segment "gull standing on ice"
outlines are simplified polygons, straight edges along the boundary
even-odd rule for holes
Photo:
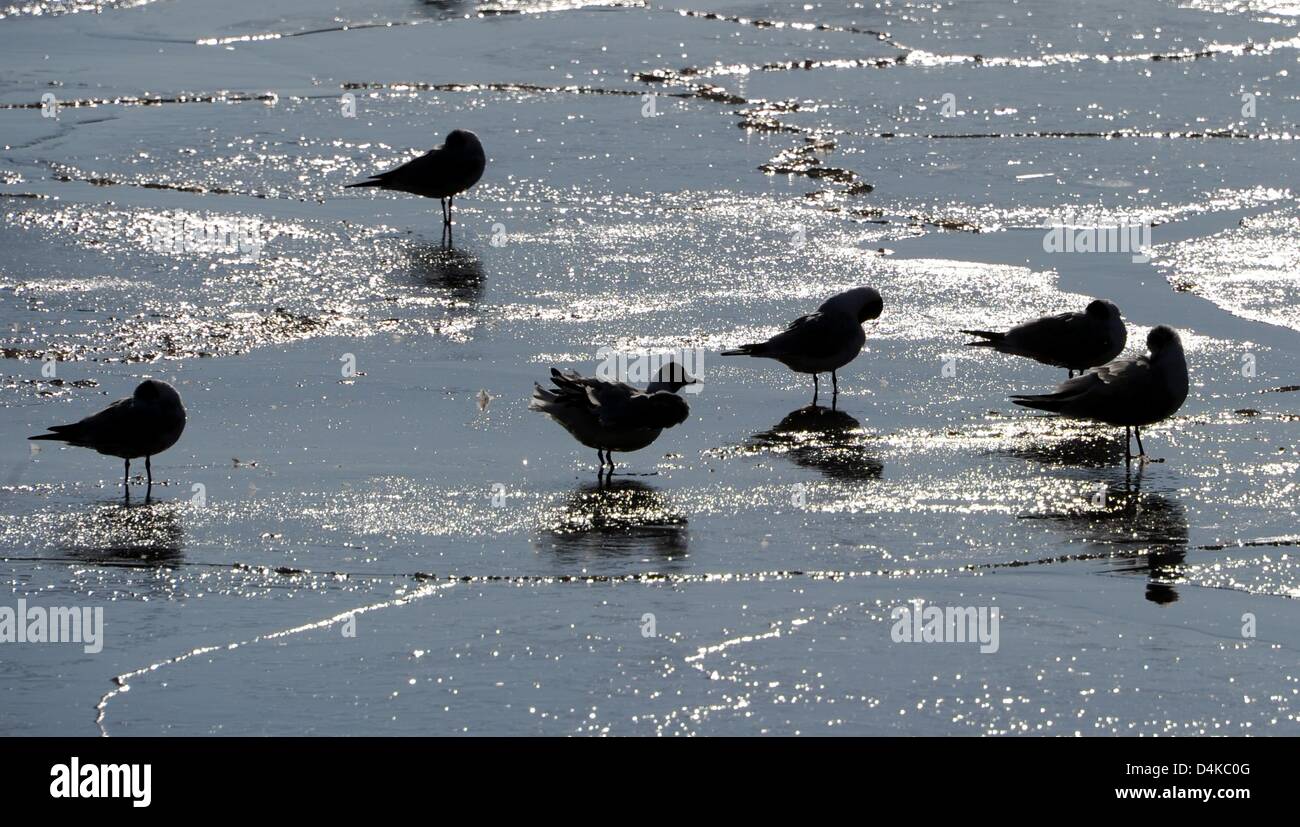
[[[129,500],[129,471],[131,459],[144,456],[148,483],[146,501],[151,494],[152,480],[150,457],[166,450],[176,443],[185,428],[186,414],[178,393],[169,383],[147,378],[135,390],[131,397],[118,400],[104,409],[73,424],[49,426],[50,433],[29,437],[30,440],[51,440],[62,441],[74,446],[90,448],[102,454],[119,457],[125,460],[124,486]]]
[[[1093,300],[1083,312],[1070,312],[1044,317],[1016,326],[1005,332],[961,330],[965,334],[981,337],[984,341],[969,342],[967,346],[991,348],[1005,354],[1027,357],[1044,364],[1068,369],[1071,379],[1075,372],[1102,365],[1116,358],[1125,347],[1127,335],[1118,307],[1109,301]]]
[[[818,400],[818,373],[831,372],[833,384],[833,405],[838,393],[837,370],[852,361],[865,345],[866,338],[861,324],[879,317],[884,306],[879,292],[872,287],[859,287],[833,296],[822,304],[816,312],[798,318],[783,331],[764,342],[747,344],[721,352],[723,356],[742,355],[775,359],[796,372],[813,374],[814,380],[814,406]]]
[[[1153,329],[1146,338],[1150,356],[1115,360],[1061,383],[1055,393],[1039,395],[1015,395],[1011,397],[1015,404],[1061,414],[1067,417],[1089,419],[1126,428],[1126,461],[1132,458],[1129,446],[1129,427],[1133,428],[1139,449],[1139,460],[1146,460],[1146,455],[1140,439],[1140,427],[1163,420],[1177,411],[1186,399],[1189,388],[1188,368],[1178,332],[1167,326],[1161,325]]]
[[[598,451],[601,473],[613,474],[614,464],[611,451],[629,452],[645,448],[657,439],[662,430],[683,423],[689,417],[689,405],[677,392],[683,387],[698,381],[672,360],[662,366],[656,379],[643,391],[621,382],[584,377],[572,371],[551,370],[552,389],[536,385],[528,409],[546,413],[582,444]]]
[[[347,187],[375,187],[439,199],[442,204],[444,233],[451,234],[453,197],[467,190],[479,181],[485,169],[486,157],[479,139],[472,131],[456,129],[450,132],[443,144],[392,170],[372,176],[367,180],[345,185]]]

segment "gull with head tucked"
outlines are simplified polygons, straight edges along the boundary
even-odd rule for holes
[[[613,473],[614,465],[611,451],[635,451],[646,447],[655,441],[663,430],[684,422],[689,417],[689,406],[677,391],[698,381],[676,362],[668,361],[661,368],[655,381],[649,383],[644,391],[622,382],[583,377],[575,372],[551,368],[552,389],[536,385],[528,408],[548,415],[585,446],[597,449],[600,462],[600,474]]]
[[[1001,353],[1026,357],[1047,365],[1066,368],[1072,378],[1075,372],[1102,365],[1116,358],[1125,346],[1128,335],[1118,307],[1109,301],[1094,300],[1081,312],[1070,312],[1044,317],[1018,325],[1005,332],[961,330],[965,334],[981,337],[981,341],[969,342],[967,346],[991,348]]]
[[[148,483],[146,499],[150,496],[152,487],[151,456],[165,451],[177,442],[185,427],[186,414],[178,392],[168,383],[154,379],[146,379],[135,390],[132,396],[117,401],[100,411],[72,424],[49,426],[50,433],[33,436],[28,439],[62,441],[74,446],[90,448],[102,454],[119,457],[125,460],[124,486],[129,500],[129,468],[131,459],[144,456]]]
[[[1140,437],[1140,427],[1163,420],[1178,411],[1189,392],[1189,376],[1183,348],[1177,332],[1168,326],[1161,325],[1151,330],[1146,340],[1150,355],[1127,359],[1117,359],[1064,382],[1053,393],[1038,395],[1015,395],[1011,397],[1015,404],[1061,414],[1067,417],[1089,419],[1126,428],[1126,459],[1131,459],[1128,434],[1130,426],[1137,437],[1140,461],[1147,459]]]
[[[439,199],[442,203],[444,232],[450,233],[454,197],[477,183],[483,174],[486,164],[486,157],[480,140],[472,131],[456,129],[450,132],[443,144],[394,169],[372,176],[367,180],[345,185],[347,187],[375,187]]]
[[[833,405],[838,393],[837,371],[855,358],[864,346],[866,339],[862,324],[879,317],[884,306],[878,291],[870,287],[859,287],[838,294],[825,301],[815,312],[796,319],[782,332],[763,342],[747,344],[721,352],[723,356],[740,355],[775,359],[796,372],[813,374],[814,380],[813,405],[818,400],[818,373],[831,372],[833,384]]]

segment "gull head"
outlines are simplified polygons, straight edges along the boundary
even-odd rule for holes
[[[1160,325],[1151,330],[1147,338],[1147,346],[1153,356],[1172,348],[1177,348],[1181,351],[1181,343],[1178,333],[1171,327],[1164,325]]]
[[[675,394],[667,393],[655,393],[648,398],[649,407],[646,413],[646,425],[653,427],[666,428],[673,427],[685,421],[689,415],[689,407],[687,402],[681,397]]]
[[[481,145],[479,139],[472,131],[457,129],[451,131],[447,136],[445,140],[444,146],[452,150],[467,149]]]
[[[181,407],[180,396],[173,386],[163,381],[154,379],[146,379],[138,385],[133,394],[133,399],[139,403],[169,407]]]
[[[688,385],[695,384],[700,381],[688,373],[684,366],[674,360],[669,360],[663,364],[655,380],[649,383],[647,387],[647,393],[654,393],[660,391],[667,391],[675,394],[682,388]]]
[[[856,318],[859,324],[878,318],[883,310],[883,304],[882,299],[878,291],[870,287],[858,287],[836,295],[827,300],[819,309],[823,311],[832,310],[846,313]]]
[[[1091,318],[1100,321],[1104,321],[1112,319],[1116,319],[1120,317],[1120,312],[1117,306],[1111,302],[1097,299],[1091,302],[1086,308],[1086,315]]]
[[[857,317],[860,323],[879,318],[883,310],[883,301],[878,291],[869,287],[863,287],[849,292],[860,293],[862,298]]]

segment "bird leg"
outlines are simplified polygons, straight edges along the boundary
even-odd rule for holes
[[[1140,427],[1134,427],[1134,431],[1139,449],[1139,453],[1138,458],[1140,462],[1144,462],[1148,459],[1140,439]]]
[[[814,396],[811,404],[815,407],[817,403],[819,386],[818,381],[818,375],[814,372]]]
[[[598,456],[600,459],[600,468],[598,472],[598,477],[602,476],[612,477],[615,467],[615,463],[612,457],[612,451],[608,449],[598,449]]]
[[[441,233],[440,242],[445,246],[450,246],[450,240],[449,236],[450,230],[450,219],[447,200],[445,197],[440,200],[442,211],[443,222],[441,228]]]
[[[1125,433],[1125,447],[1126,465],[1131,464],[1132,457],[1130,447],[1130,430],[1129,426],[1126,426]]]
[[[1073,378],[1074,376],[1074,370],[1072,369],[1067,369],[1067,378]]]
[[[838,384],[836,371],[832,370],[832,375],[833,386],[832,407],[834,410],[838,394]]]
[[[450,196],[447,201],[447,218],[446,220],[449,227],[452,225],[453,221],[454,196]]]
[[[129,476],[130,460],[128,458],[124,460],[125,464],[124,477],[124,484],[125,496],[128,501],[130,497],[129,482]]]
[[[146,492],[146,500],[147,502],[150,498],[152,486],[151,463],[151,457],[146,456],[147,489]]]

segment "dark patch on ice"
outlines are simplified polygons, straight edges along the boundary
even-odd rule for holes
[[[928,217],[920,215],[913,215],[909,217],[916,223],[934,226],[947,231],[978,233],[982,231],[980,226],[971,222],[959,219]]]
[[[1207,139],[1274,140],[1287,141],[1296,140],[1300,136],[1289,132],[1253,133],[1230,129],[1195,131],[1155,131],[1132,129],[1119,129],[1110,131],[1050,131],[967,133],[905,133],[888,131],[875,133],[867,133],[864,137],[884,139],[970,140],[1049,139],[1102,139],[1107,140],[1141,138],[1152,139]]]
[[[752,107],[739,111],[740,119],[738,126],[743,129],[765,132],[803,135],[806,143],[781,152],[774,158],[758,167],[760,171],[770,174],[800,175],[815,180],[846,185],[840,192],[849,195],[858,195],[872,192],[875,186],[861,181],[858,175],[850,169],[825,165],[815,153],[835,149],[835,143],[819,130],[787,124],[778,119],[777,114],[801,111],[796,101],[751,101],[715,86],[702,85],[688,79],[692,70],[675,71],[664,69],[635,73],[634,78],[643,82],[679,85],[692,90],[689,95],[729,105],[741,106],[753,103]]]
[[[1252,540],[1244,540],[1199,546],[1199,550],[1217,551],[1238,548],[1269,547],[1279,547],[1300,546],[1300,537],[1277,537],[1273,538],[1263,538]]]
[[[578,85],[547,85],[528,83],[500,82],[476,83],[432,83],[420,81],[401,81],[397,82],[343,82],[341,88],[349,90],[367,90],[374,89],[396,91],[423,91],[478,92],[490,91],[505,92],[584,94],[627,96],[638,96],[642,94],[634,90],[615,89]],[[680,94],[676,97],[690,97],[686,94]]]
[[[130,106],[153,106],[170,104],[225,103],[257,102],[274,103],[280,99],[273,93],[241,93],[224,92],[182,94],[173,96],[122,96],[114,98],[94,98],[58,100],[59,109],[94,107],[111,105]],[[0,104],[0,110],[31,109],[41,109],[45,104],[39,101],[32,103],[12,103]]]
[[[56,397],[68,395],[70,390],[98,388],[100,383],[96,380],[88,379],[70,381],[57,378],[48,379],[19,379],[7,377],[0,379],[0,390],[12,391],[22,388],[34,390],[37,396],[46,397]]]
[[[814,31],[871,35],[882,41],[890,42],[888,33],[881,31],[853,26],[839,26],[830,24],[768,20],[686,9],[679,9],[678,14],[685,17],[747,25],[759,28],[786,28],[799,31]]]
[[[53,179],[60,182],[71,182],[84,183],[94,186],[104,187],[117,186],[129,186],[147,189],[164,190],[196,194],[243,195],[259,198],[267,198],[264,194],[244,193],[220,187],[205,187],[195,184],[176,184],[160,182],[148,181],[138,183],[118,180],[106,177],[75,175],[68,172],[63,172],[55,174]]]
[[[600,0],[594,3],[542,3],[535,7],[480,6],[472,13],[457,14],[451,8],[441,8],[451,4],[434,0],[423,0],[423,5],[439,7],[445,18],[483,18],[551,13],[582,10],[645,8],[645,0]],[[387,29],[420,25],[436,21],[426,19],[343,23],[338,25],[290,32],[263,32],[202,38],[193,41],[194,45],[213,46],[261,42],[288,38],[374,29]]]
[[[58,16],[86,12],[101,13],[106,10],[117,9],[134,8],[150,4],[156,0],[71,0],[23,0],[22,5],[11,5],[0,8],[0,19],[19,16],[38,17]]]

